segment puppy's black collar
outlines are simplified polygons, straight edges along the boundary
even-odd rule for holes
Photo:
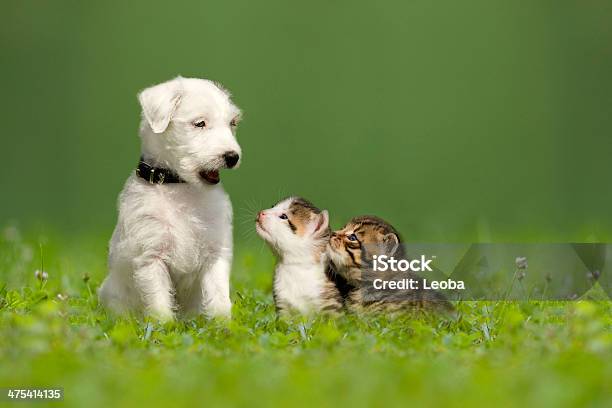
[[[141,157],[138,167],[136,169],[136,175],[145,180],[151,184],[185,183],[185,181],[178,176],[174,171],[167,169],[152,166],[146,163],[143,157]]]

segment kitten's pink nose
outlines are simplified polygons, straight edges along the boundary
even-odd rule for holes
[[[265,215],[265,212],[264,211],[260,211],[258,214],[257,219],[259,221],[261,221]]]

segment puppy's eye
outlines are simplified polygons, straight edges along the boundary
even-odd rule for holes
[[[289,217],[285,214],[282,214],[278,217],[284,220],[287,220],[288,218]]]
[[[204,121],[199,121],[194,123],[194,126],[200,128],[204,128],[206,126],[206,122]]]
[[[356,235],[354,234],[352,234],[348,236],[348,239],[351,241],[358,241],[358,239]]]

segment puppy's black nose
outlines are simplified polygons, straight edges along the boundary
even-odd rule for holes
[[[228,168],[232,168],[235,166],[239,159],[239,154],[233,151],[229,151],[231,152],[226,152],[223,156],[223,157]]]

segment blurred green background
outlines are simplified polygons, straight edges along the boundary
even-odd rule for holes
[[[254,211],[268,206],[284,195],[299,194],[330,210],[335,227],[358,213],[375,213],[395,223],[409,241],[439,241],[512,240],[575,241],[612,239],[612,191],[607,180],[612,172],[612,2],[604,0],[574,1],[400,1],[394,2],[316,1],[304,2],[235,0],[230,2],[178,1],[174,2],[116,1],[99,2],[10,0],[2,6],[0,82],[4,97],[0,98],[2,149],[0,224],[12,223],[35,230],[57,229],[75,234],[83,231],[110,236],[116,218],[115,199],[139,156],[137,91],[180,74],[218,80],[231,90],[246,115],[238,133],[244,154],[243,166],[222,176],[235,208],[237,242],[243,242]]]

